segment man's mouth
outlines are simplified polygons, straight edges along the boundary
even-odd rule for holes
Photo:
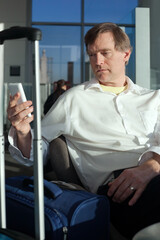
[[[97,73],[99,72],[102,72],[109,71],[109,69],[99,69],[98,68]]]

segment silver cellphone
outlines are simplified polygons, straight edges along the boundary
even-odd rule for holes
[[[23,88],[22,83],[9,83],[8,86],[9,93],[13,96],[18,92],[20,92],[21,97],[18,99],[18,104],[22,104],[20,103],[27,101],[25,93]],[[31,113],[30,114],[29,112],[28,117],[31,117]]]

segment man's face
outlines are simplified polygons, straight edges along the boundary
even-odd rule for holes
[[[115,43],[111,32],[107,32],[99,35],[93,44],[89,45],[87,50],[90,60],[90,61],[94,74],[101,84],[109,86],[123,86],[125,83],[125,62],[129,60],[130,54],[130,50],[128,50],[124,52],[119,51],[115,49]]]

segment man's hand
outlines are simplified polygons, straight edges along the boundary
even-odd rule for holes
[[[151,159],[147,161],[141,165],[133,168],[127,169],[124,170],[114,181],[109,183],[109,187],[108,194],[109,197],[112,197],[113,201],[120,203],[127,199],[130,195],[133,195],[128,204],[131,206],[134,205],[141,195],[145,189],[147,185],[151,180],[151,179],[160,174],[160,157],[158,154],[154,154],[152,159]]]
[[[20,93],[18,93],[13,96],[14,97],[10,96],[10,99],[7,110],[8,118],[12,125],[15,129],[17,134],[17,144],[19,149],[20,149],[24,156],[28,157],[30,156],[31,140],[30,130],[31,130],[30,126],[30,122],[34,121],[33,120],[33,115],[30,116],[32,117],[28,117],[28,114],[33,112],[33,110],[32,101],[27,101],[20,104],[17,104],[17,102],[20,97]]]

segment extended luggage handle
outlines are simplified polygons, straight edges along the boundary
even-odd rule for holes
[[[40,86],[39,81],[40,77],[39,54],[39,41],[41,38],[41,31],[38,29],[30,27],[23,27],[19,26],[17,27],[15,26],[4,30],[0,32],[0,52],[3,56],[3,43],[5,40],[9,40],[21,38],[26,38],[34,43],[35,47],[35,79],[33,82],[33,89],[35,89],[35,92],[33,96],[34,114],[35,118],[34,123],[34,137],[33,141],[34,157],[34,180],[35,206],[35,233],[36,239],[41,240],[45,239],[44,213],[44,198],[43,193],[44,195],[43,182],[43,164],[42,149],[41,126],[41,111],[39,106],[41,105],[40,100],[41,99],[40,94]],[[1,153],[0,160],[0,212],[2,213],[0,217],[0,225],[2,228],[6,228],[5,205],[5,180],[4,171],[2,171],[2,165],[4,167],[4,145],[3,122],[3,116],[1,113],[0,120],[0,155]],[[1,109],[3,109],[3,71],[5,70],[0,71],[0,99]],[[1,66],[3,69],[3,62],[1,62]]]
[[[18,26],[14,26],[12,27],[7,29],[0,32],[0,44],[3,44],[5,40],[17,39],[22,38],[26,38],[31,41],[41,40],[42,36],[42,34],[40,30],[41,29],[30,27],[24,27]]]
[[[62,194],[63,192],[63,190],[56,185],[56,184],[48,182],[48,181],[44,179],[43,182],[44,180],[44,193],[51,195],[52,198],[56,198]],[[28,177],[30,178],[25,178],[23,181],[23,186],[26,187],[30,186],[33,187],[34,183],[34,178],[32,177]]]

